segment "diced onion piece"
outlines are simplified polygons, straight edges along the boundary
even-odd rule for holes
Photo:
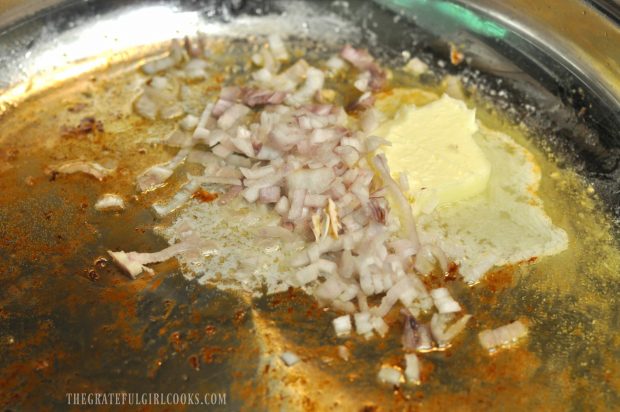
[[[114,252],[108,249],[108,254],[112,257],[115,263],[131,277],[134,279],[144,271],[146,271],[152,274],[153,270],[144,265],[165,261],[181,253],[191,251],[200,251],[205,245],[203,241],[196,235],[190,231],[190,233],[184,236],[181,241],[157,252],[151,253],[127,252],[122,251]]]
[[[374,330],[382,337],[384,337],[387,333],[389,329],[389,327],[387,323],[381,317],[375,316],[376,317],[372,317],[371,322]]]
[[[325,259],[318,259],[317,261],[319,269],[321,273],[335,275],[337,270],[337,266],[335,262]]]
[[[112,258],[114,262],[124,270],[132,279],[136,279],[144,270],[152,274],[153,274],[153,270],[147,267],[138,259],[133,254],[136,252],[126,252],[122,251],[114,252],[109,250],[108,253]]]
[[[256,159],[263,160],[274,160],[279,158],[282,156],[282,152],[275,148],[263,144],[262,146],[256,155]]]
[[[183,186],[172,198],[167,204],[156,204],[152,206],[154,210],[159,217],[163,217],[171,213],[182,206],[187,202],[188,202],[194,193],[200,186],[199,182],[195,180],[191,180]]]
[[[324,207],[327,203],[328,198],[324,195],[320,195],[308,193],[305,198],[304,203],[304,205],[308,207],[319,208]]]
[[[151,80],[149,85],[156,89],[164,89],[169,86],[169,83],[166,77],[158,76],[154,76]]]
[[[271,165],[265,167],[249,169],[251,168],[241,167],[240,169],[242,173],[246,178],[251,179],[258,179],[275,173],[275,168]]]
[[[219,144],[213,148],[212,151],[214,154],[222,158],[226,158],[232,154],[233,150],[223,144]]]
[[[335,277],[329,277],[327,280],[317,287],[314,294],[317,298],[321,300],[332,301],[336,299],[343,291],[343,289],[340,283]]]
[[[383,365],[380,370],[378,374],[378,380],[382,383],[397,386],[405,382],[402,374],[400,370],[394,367],[388,366]]]
[[[180,104],[176,103],[171,105],[164,107],[160,110],[160,115],[162,119],[172,119],[180,117],[184,114],[184,110],[182,106]]]
[[[262,203],[276,203],[280,199],[281,189],[279,186],[272,186],[268,187],[259,189],[259,201]]]
[[[229,155],[225,160],[227,164],[241,168],[241,167],[248,168],[252,166],[252,162],[251,159],[249,159],[240,155],[234,154]]]
[[[222,114],[218,119],[217,124],[221,129],[226,130],[230,128],[238,121],[252,110],[246,106],[241,104],[235,103]]]
[[[289,202],[287,197],[286,196],[282,196],[278,201],[275,206],[275,210],[278,214],[282,216],[286,215],[289,209]]]
[[[468,314],[465,315],[448,327],[447,322],[448,317],[445,315],[435,313],[431,319],[430,325],[432,334],[435,340],[440,347],[445,347],[459,334],[464,330],[467,323],[472,316]]]
[[[153,120],[156,118],[158,110],[157,104],[147,96],[144,94],[135,101],[134,105],[135,109],[142,117]]]
[[[107,176],[114,172],[114,169],[107,168],[98,163],[78,160],[79,161],[71,161],[49,168],[54,172],[64,174],[82,173],[90,175],[101,181]]]
[[[317,279],[319,274],[319,267],[317,263],[313,263],[301,269],[296,272],[295,277],[298,282],[301,286],[305,285]]]
[[[288,351],[284,352],[280,356],[282,360],[286,365],[287,366],[292,366],[300,361],[300,359],[297,355],[292,352]]]
[[[168,146],[173,147],[179,147],[179,148],[183,147],[190,146],[192,138],[189,134],[181,130],[175,129],[164,139],[163,143]]]
[[[336,73],[342,70],[346,67],[346,62],[339,57],[337,56],[332,56],[327,60],[326,65],[332,73]]]
[[[173,171],[168,168],[161,166],[155,165],[157,166],[153,166],[142,173],[137,179],[137,183],[138,189],[142,192],[150,191],[164,184],[167,179],[173,174]]]
[[[433,271],[436,261],[436,257],[432,254],[432,250],[429,245],[423,245],[419,250],[417,254],[416,254],[414,267],[417,272],[423,274],[427,274]]]
[[[298,91],[286,97],[286,102],[290,105],[299,105],[311,99],[315,94],[318,91],[323,87],[325,74],[323,72],[315,68],[311,67],[307,69],[306,77],[306,81]]]
[[[292,193],[289,212],[288,213],[288,219],[292,221],[299,219],[302,215],[302,211],[306,193],[306,190],[302,188],[303,189],[294,189]]]
[[[429,66],[417,57],[413,57],[415,58],[411,58],[403,68],[405,71],[418,76],[428,71]]]
[[[478,336],[481,344],[486,350],[493,351],[499,347],[511,344],[524,337],[528,335],[528,328],[520,321],[518,320],[509,324],[501,326],[495,329],[488,329],[480,332]]]
[[[277,34],[273,33],[268,36],[269,46],[274,57],[278,60],[282,61],[287,60],[289,56],[283,41],[281,37]]]
[[[365,71],[361,73],[360,73],[354,83],[354,87],[360,91],[364,93],[367,89],[368,91],[368,86],[371,78],[371,74],[370,71]]]
[[[165,57],[161,58],[148,62],[142,66],[142,70],[147,74],[154,74],[168,69],[174,66],[176,62],[174,58],[170,56]]]
[[[243,92],[243,103],[250,107],[254,107],[260,105],[276,105],[282,103],[285,99],[287,95],[285,92],[279,91],[275,91],[266,89],[262,89],[246,88]]]
[[[192,140],[196,143],[202,143],[207,145],[212,146],[220,142],[216,140],[214,143],[210,143],[215,140],[211,133],[211,131],[205,128],[199,126],[196,127],[192,136]]]
[[[266,226],[259,230],[259,237],[270,238],[281,239],[285,241],[294,241],[296,238],[292,232],[281,226]]]
[[[122,197],[118,195],[112,194],[105,194],[99,198],[94,206],[96,210],[101,211],[123,210],[125,207],[124,201]]]
[[[187,131],[191,131],[195,129],[198,124],[199,119],[195,116],[188,114],[183,119],[179,121],[179,124],[182,129]]]
[[[348,348],[347,347],[343,345],[339,345],[338,348],[338,353],[339,357],[346,361],[348,361],[350,357],[350,353]]]
[[[417,231],[410,204],[401,190],[399,186],[390,174],[385,155],[381,154],[373,157],[373,163],[379,172],[384,183],[396,201],[397,206],[400,210],[400,214],[403,220],[403,225],[406,237],[411,241],[417,249],[419,242]]]
[[[433,289],[430,293],[433,299],[435,305],[438,310],[440,314],[448,313],[452,313],[461,311],[461,307],[451,296],[447,288],[439,288],[437,289]]]
[[[352,330],[352,326],[351,319],[350,315],[344,315],[334,319],[332,321],[336,335],[339,337],[348,336]]]
[[[196,128],[207,128],[209,122],[212,118],[212,114],[213,108],[214,107],[213,103],[209,103],[205,108],[201,114],[201,115],[196,126]]]
[[[192,150],[189,154],[187,160],[190,163],[195,163],[200,164],[208,168],[212,167],[213,168],[219,167],[220,159],[216,156],[210,152],[199,150]]]
[[[419,360],[416,354],[406,354],[405,357],[406,368],[405,369],[405,376],[408,383],[416,385],[420,383],[420,369]]]
[[[311,193],[321,194],[328,190],[331,183],[335,177],[334,173],[332,168],[320,168],[316,169],[300,169],[288,175],[286,179],[289,190],[293,190],[304,189]]]
[[[370,319],[370,313],[366,312],[360,312],[354,314],[355,325],[357,333],[366,337],[372,336],[373,326]]]
[[[360,120],[360,126],[363,132],[367,134],[372,133],[379,125],[379,115],[376,109],[370,108],[362,113]],[[377,148],[370,150],[369,151],[375,150]],[[366,145],[368,150],[368,143],[367,145]]]
[[[383,298],[380,306],[376,309],[375,314],[378,316],[385,316],[397,302],[402,295],[410,292],[413,288],[410,283],[408,277],[403,277],[388,290],[386,294]]]

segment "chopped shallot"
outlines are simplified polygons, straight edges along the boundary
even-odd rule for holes
[[[78,160],[64,163],[50,168],[51,171],[56,173],[65,174],[82,173],[90,175],[101,181],[107,176],[114,172],[114,169],[107,168],[98,163]]]
[[[392,195],[395,199],[400,210],[406,237],[417,247],[419,243],[417,232],[410,204],[401,190],[399,186],[390,174],[385,155],[381,154],[373,157],[373,163],[379,172],[385,184]]]
[[[331,183],[335,177],[333,170],[330,168],[321,168],[317,169],[303,169],[297,170],[287,176],[286,179],[289,190],[303,190],[312,193],[321,194],[328,190]]]
[[[416,354],[406,354],[405,357],[406,368],[405,369],[405,376],[408,383],[418,385],[416,384],[420,384],[420,371],[419,360]]]
[[[386,74],[367,51],[354,48],[347,44],[342,50],[340,56],[361,71],[368,71],[370,75],[369,85],[372,90],[378,90],[382,88],[385,82]]]
[[[217,123],[220,128],[224,130],[228,129],[234,125],[239,120],[250,112],[250,110],[247,106],[240,104],[234,104],[222,113],[218,119]]]
[[[346,336],[350,334],[352,327],[350,315],[344,315],[334,319],[332,322],[337,336],[340,337]]]
[[[338,348],[338,353],[339,357],[348,362],[350,355],[349,349],[346,346],[342,345],[339,345]]]
[[[166,216],[178,208],[184,205],[191,198],[194,193],[201,185],[195,180],[191,180],[183,186],[180,191],[176,193],[173,197],[168,203],[164,205],[158,204],[153,205],[153,209],[157,214],[160,217]]]
[[[184,240],[160,251],[155,253],[144,253],[119,251],[115,252],[108,250],[109,255],[113,258],[114,262],[132,278],[136,279],[142,272],[146,271],[153,274],[153,270],[144,265],[148,264],[162,262],[167,260],[182,252],[198,247],[195,241]]]
[[[421,60],[417,57],[413,57],[415,58],[410,59],[404,67],[404,70],[418,76],[428,71],[429,69],[428,65]]]
[[[439,288],[429,291],[432,297],[435,305],[437,309],[440,314],[457,312],[461,311],[461,307],[451,296],[447,288]]]
[[[243,95],[242,97],[243,103],[250,107],[253,107],[259,105],[271,104],[274,105],[282,103],[286,97],[286,93],[281,91],[276,91],[264,89],[258,89],[248,88],[243,90]]]
[[[467,323],[471,317],[469,314],[465,315],[451,325],[447,326],[447,322],[451,319],[451,315],[444,315],[435,313],[432,317],[430,325],[433,337],[440,347],[445,347],[459,334],[463,331]]]
[[[175,129],[164,139],[163,143],[168,146],[173,147],[180,147],[178,148],[189,146],[192,144],[192,138],[190,134],[185,132],[181,130]]]
[[[99,211],[122,210],[126,207],[125,206],[123,198],[118,195],[112,194],[105,194],[98,199],[95,205],[95,209]]]
[[[268,40],[271,51],[274,57],[278,60],[288,60],[288,53],[284,44],[281,37],[276,34],[272,34],[268,36]]]
[[[370,313],[366,312],[361,312],[359,313],[355,313],[354,316],[356,331],[359,334],[364,336],[368,338],[372,336],[373,326],[370,317]]]
[[[161,186],[173,173],[173,171],[165,167],[161,166],[153,166],[145,171],[137,178],[137,182],[138,188],[141,192],[149,191]]]
[[[222,87],[217,98],[208,103],[199,117],[188,113],[187,105],[174,99],[175,79],[200,81],[206,77],[209,64],[204,59],[204,44],[195,45],[187,39],[184,48],[175,42],[169,55],[143,65],[143,71],[153,76],[133,106],[145,118],[183,117],[164,143],[181,149],[168,163],[150,167],[137,178],[138,189],[143,192],[162,186],[184,160],[202,166],[202,173],[188,176],[189,181],[166,203],[153,205],[158,216],[163,217],[187,202],[202,185],[218,185],[219,204],[224,204],[241,194],[239,201],[275,212],[274,220],[255,233],[261,242],[304,245],[286,258],[292,274],[287,284],[301,286],[319,301],[341,313],[332,322],[337,337],[349,336],[353,329],[368,340],[376,335],[384,337],[390,329],[385,317],[399,305],[404,316],[402,342],[405,350],[423,352],[446,347],[465,327],[471,315],[465,315],[454,321],[455,313],[463,310],[444,287],[429,291],[419,276],[432,272],[438,264],[445,273],[449,263],[445,253],[431,240],[418,238],[415,216],[432,211],[437,202],[413,209],[405,193],[409,190],[406,175],[393,179],[384,154],[376,152],[390,143],[382,137],[371,134],[378,130],[383,116],[374,108],[377,91],[386,83],[387,74],[367,51],[346,46],[326,63],[329,73],[312,66],[304,59],[283,63],[291,58],[280,36],[268,36],[268,47],[259,48],[250,61],[260,68],[253,72],[249,84]],[[200,253],[200,241],[189,228],[187,237],[157,253],[109,252],[117,264],[133,278],[150,269],[144,265],[165,260],[179,254]],[[349,64],[355,68],[354,85],[362,94],[347,109],[341,106],[335,89],[324,89],[327,75],[332,80]],[[485,348],[493,349],[528,333],[512,325],[480,333],[480,341]],[[417,355],[410,353],[405,356],[407,383],[420,383],[420,368]],[[395,386],[404,382],[402,371],[398,367],[382,366],[378,380]],[[280,357],[288,367],[299,361],[298,355],[285,351]],[[432,313],[437,308],[429,323],[418,323],[416,317]],[[182,84],[180,96],[187,101],[192,91]],[[250,255],[243,267],[256,266],[259,259]],[[346,360],[349,355],[345,347],[339,347],[339,355]]]
[[[398,386],[404,382],[403,376],[400,370],[394,367],[388,366],[382,366],[378,374],[378,380],[382,383],[389,384],[394,386]]]
[[[280,356],[282,360],[286,365],[287,366],[292,366],[300,361],[300,358],[295,354],[289,351],[283,352]]]
[[[189,131],[194,130],[198,124],[199,120],[198,118],[190,114],[188,114],[180,121],[179,122],[180,127],[184,130]]]
[[[504,325],[492,330],[488,329],[479,333],[479,340],[482,346],[489,351],[493,351],[499,347],[511,344],[528,335],[528,329],[521,321],[517,320],[517,321]]]

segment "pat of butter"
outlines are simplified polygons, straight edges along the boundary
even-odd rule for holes
[[[411,193],[415,198],[422,198],[429,193],[433,193],[439,205],[453,202],[470,197],[484,191],[488,183],[491,166],[472,136],[478,129],[475,118],[475,110],[469,109],[463,102],[444,95],[438,100],[422,107],[407,104],[401,108],[394,118],[381,125],[376,132],[391,142],[392,146],[383,147],[393,175],[405,172],[408,176]]]

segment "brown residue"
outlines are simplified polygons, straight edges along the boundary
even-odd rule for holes
[[[459,274],[459,268],[458,264],[454,262],[450,262],[448,265],[448,269],[446,273],[445,274],[445,280],[448,281],[452,281],[456,280]]]
[[[175,331],[170,335],[169,340],[173,348],[176,352],[183,352],[188,348],[188,344],[182,336],[181,332],[177,331]]]
[[[450,47],[450,60],[453,65],[458,65],[462,63],[464,59],[464,54],[457,49],[455,45],[451,44]]]
[[[204,329],[206,335],[209,336],[213,336],[216,332],[216,327],[213,325],[206,325]]]
[[[216,363],[221,363],[225,361],[228,353],[232,352],[233,348],[229,347],[228,348],[214,347],[210,347],[204,346],[201,351],[202,361],[207,364]]]
[[[246,316],[246,311],[243,309],[241,309],[236,311],[233,319],[234,323],[238,325],[243,322]]]
[[[219,194],[210,192],[204,189],[200,188],[195,192],[193,193],[192,198],[196,199],[202,202],[211,202],[217,199]]]
[[[0,376],[0,405],[26,410],[49,404],[47,399],[68,391],[88,390],[99,391],[107,382],[107,375],[91,383],[75,374],[82,367],[105,366],[95,358],[115,362],[102,348],[117,348],[132,359],[145,359],[141,371],[129,366],[132,377],[147,374],[156,382],[158,369],[168,366],[172,349],[183,349],[189,340],[201,348],[208,341],[209,346],[196,353],[194,349],[181,358],[185,366],[207,370],[209,364],[231,363],[237,368],[232,382],[221,380],[233,397],[256,409],[265,409],[260,398],[255,398],[256,386],[246,384],[254,375],[253,363],[263,353],[254,347],[257,329],[238,326],[248,321],[249,309],[237,310],[233,323],[229,324],[230,311],[214,314],[197,305],[188,312],[171,300],[145,314],[141,302],[142,294],[153,295],[165,277],[146,277],[131,282],[108,266],[94,264],[99,278],[96,284],[87,281],[79,274],[93,265],[94,258],[105,253],[107,238],[99,235],[98,228],[110,228],[108,220],[88,223],[84,214],[76,218],[77,205],[94,199],[84,200],[84,187],[71,186],[64,180],[49,184],[39,170],[51,155],[95,158],[100,155],[103,145],[93,145],[87,137],[99,134],[104,129],[128,130],[132,133],[119,132],[117,141],[132,142],[151,125],[151,121],[115,114],[116,121],[103,110],[90,120],[87,116],[74,128],[70,148],[62,143],[37,152],[28,146],[53,141],[40,136],[58,137],[58,124],[75,124],[80,115],[68,115],[66,103],[56,104],[58,94],[32,100],[18,109],[14,117],[3,117],[1,137],[15,147],[0,149],[0,160],[15,162],[15,168],[0,175],[0,187],[5,195],[0,204],[7,217],[1,224],[0,248],[7,256],[0,272],[7,287],[6,297],[0,301],[0,319],[9,319],[10,329],[1,342],[6,355]],[[376,382],[376,347],[382,348],[381,356],[395,363],[402,362],[402,353],[391,336],[400,334],[401,330],[395,323],[382,343],[354,338],[341,343],[356,348],[349,362],[331,362],[322,356],[328,349],[330,358],[335,358],[334,347],[324,343],[334,335],[328,321],[335,313],[327,313],[301,292],[290,291],[267,302],[277,309],[263,315],[275,323],[285,342],[296,346],[295,351],[303,355],[307,365],[316,366],[317,362],[334,377],[340,378],[346,387],[326,386],[326,376],[315,370],[304,376],[303,390],[307,389],[306,406],[313,399],[343,396],[358,402],[354,410],[366,405],[370,408],[386,410],[499,410],[508,405],[518,410],[567,409],[575,387],[590,389],[583,404],[597,405],[603,392],[592,381],[619,388],[620,367],[610,350],[618,347],[618,340],[611,342],[609,351],[601,353],[601,364],[585,378],[575,378],[570,367],[552,375],[541,366],[542,361],[524,344],[489,355],[474,340],[472,346],[457,348],[466,351],[470,367],[460,369],[457,350],[420,356],[424,384],[416,388],[403,387],[393,394],[389,388],[380,388]],[[73,336],[60,336],[65,330],[43,321],[28,333],[19,332],[20,310],[32,310],[28,316],[41,319],[67,311],[72,323],[81,320],[103,321],[104,325],[90,324],[94,334],[84,334],[79,338],[92,338],[96,349],[68,354],[64,352],[77,339]],[[154,147],[138,159],[119,159],[128,172],[115,181],[105,181],[106,189],[127,193],[133,190],[135,175],[147,164],[166,159],[167,153],[159,154]],[[513,285],[513,268],[491,273],[475,288],[477,293],[492,296],[493,304]],[[152,224],[134,220],[125,226],[116,222],[115,239],[139,239],[139,246],[149,245],[141,234],[150,233]],[[142,341],[148,327],[160,328],[160,346],[146,348]],[[132,156],[140,146],[133,144],[117,144],[111,139],[104,142],[114,151]],[[467,387],[457,388],[438,378],[447,367]],[[430,281],[443,285],[457,278],[458,268],[451,268],[446,275],[438,273]],[[50,190],[57,190],[68,206],[45,203]],[[13,271],[23,262],[37,268],[44,262],[47,268],[38,273]],[[76,105],[70,113],[80,112],[87,105],[74,103],[83,99],[74,89],[72,98],[64,100]],[[491,322],[481,322],[478,312],[467,333],[474,333]],[[150,206],[153,194],[135,200],[143,212]],[[60,394],[46,393],[45,382],[54,382]],[[98,107],[94,101],[106,91],[92,87],[93,109]],[[257,384],[264,394],[267,380],[275,374],[275,369]],[[589,333],[586,326],[574,329],[573,334],[580,337]],[[220,87],[207,85],[199,91],[216,92]],[[228,75],[218,74],[212,80],[222,84]],[[32,160],[32,170],[26,170],[21,163]],[[187,330],[188,316],[192,316],[192,326],[198,330]],[[453,65],[462,63],[462,54],[451,60]],[[225,347],[238,339],[241,347]],[[313,388],[320,388],[320,395],[314,398]],[[70,268],[71,261],[78,261],[80,266]],[[539,310],[524,303],[524,309]],[[161,289],[157,291],[158,296],[169,291]],[[538,343],[538,336],[528,338]],[[35,405],[21,403],[34,400]],[[228,306],[233,312],[240,307]],[[65,87],[57,92],[68,93]],[[301,318],[308,323],[296,323]]]
[[[430,289],[445,287],[449,283],[457,280],[460,276],[459,269],[457,264],[453,262],[449,263],[447,272],[441,272],[440,270],[436,270],[425,276],[421,278],[426,287]]]
[[[77,138],[92,133],[100,133],[104,131],[104,127],[102,122],[98,120],[94,117],[89,116],[81,119],[79,125],[74,127],[62,126],[61,131],[62,136],[66,138]]]
[[[512,286],[515,268],[514,266],[507,266],[489,273],[485,276],[481,282],[483,286],[487,288],[494,293],[498,293]]]
[[[193,370],[199,371],[200,369],[200,360],[198,356],[196,355],[191,355],[188,359],[188,361]]]

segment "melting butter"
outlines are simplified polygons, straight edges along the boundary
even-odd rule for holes
[[[412,196],[418,200],[434,197],[437,206],[469,198],[484,191],[488,183],[491,170],[490,163],[472,136],[479,130],[476,121],[475,110],[468,108],[463,102],[444,95],[440,99],[421,107],[409,104],[402,106],[393,119],[382,124],[376,133],[386,138],[393,144],[384,148],[392,173],[398,174],[403,172],[407,173]]]

